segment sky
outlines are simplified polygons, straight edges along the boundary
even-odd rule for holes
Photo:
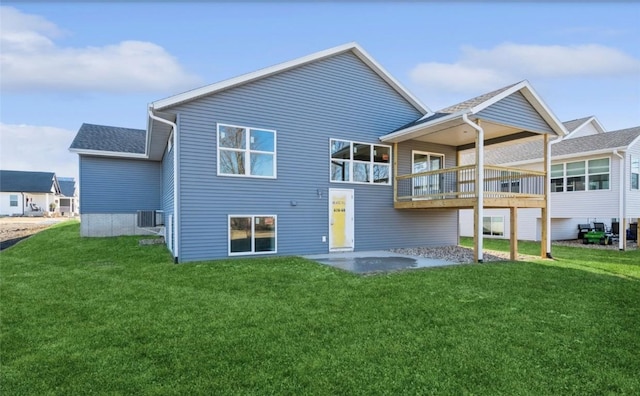
[[[59,176],[78,176],[78,158],[67,150],[82,123],[146,129],[146,108],[150,102],[350,42],[357,42],[406,88],[433,111],[526,79],[559,120],[565,121],[595,115],[607,131],[640,126],[640,2],[443,2],[435,1],[377,2],[357,1],[344,3],[300,1],[262,3],[202,2],[17,2],[3,0],[0,10],[0,165],[1,169],[53,171]]]

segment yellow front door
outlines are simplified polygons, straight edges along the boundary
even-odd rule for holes
[[[330,251],[352,251],[354,248],[354,190],[350,189],[329,189],[329,237],[330,241],[329,246]]]

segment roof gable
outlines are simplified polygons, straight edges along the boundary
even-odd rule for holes
[[[56,193],[60,191],[56,180],[55,173],[51,172],[38,172],[24,171],[0,170],[0,191],[5,192],[18,192],[41,193],[51,193],[53,189]]]
[[[572,138],[597,134],[604,133],[605,131],[604,127],[600,123],[595,116],[591,116],[569,121],[563,123],[565,127],[570,133],[564,138]]]
[[[432,113],[425,105],[405,88],[379,64],[361,47],[356,43],[349,43],[296,59],[273,66],[189,91],[160,100],[151,103],[150,107],[154,110],[163,110],[173,106],[187,102],[257,80],[333,56],[348,52],[353,53],[397,92],[409,103],[418,110],[422,114]]]
[[[533,133],[549,133],[556,136],[565,136],[567,133],[566,129],[541,99],[531,86],[527,80],[519,82],[473,98],[424,116],[419,119],[400,128],[387,135],[381,137],[382,141],[395,142],[414,138],[420,133],[429,130],[437,131],[447,127],[452,127],[462,122],[463,115],[468,115],[470,119],[484,118],[500,124],[520,127],[524,126],[523,130]],[[519,119],[526,123],[509,123],[517,120],[523,105],[527,108],[527,120]],[[500,108],[508,101],[519,101],[521,105],[517,109]],[[496,110],[502,113],[500,117],[496,117],[496,113],[489,115]]]
[[[60,186],[60,190],[62,194],[66,197],[74,197],[76,192],[75,185],[75,180],[72,178],[58,178],[58,182]]]

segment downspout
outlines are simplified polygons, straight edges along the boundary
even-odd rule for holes
[[[484,187],[484,132],[483,128],[468,119],[467,112],[462,115],[463,121],[477,131],[478,151],[479,154],[476,159],[476,164],[477,168],[476,173],[477,192],[476,196],[477,200],[477,211],[478,221],[477,221],[475,233],[478,239],[478,262],[483,263],[483,209]]]
[[[179,216],[178,209],[179,208],[178,201],[178,186],[179,182],[177,154],[178,148],[177,140],[178,128],[176,123],[166,120],[153,114],[153,112],[149,105],[148,113],[150,118],[159,122],[163,123],[172,127],[173,133],[173,170],[174,174],[173,181],[174,193],[173,206],[174,206],[173,211],[174,218],[173,225],[175,232],[173,232],[174,241],[173,246],[174,250],[173,254],[174,256],[174,263],[178,264],[179,252],[179,240],[178,236],[179,224],[178,220]]]
[[[625,163],[625,157],[619,153],[616,148],[612,153],[620,158],[619,172],[619,176],[621,181],[619,191],[619,210],[618,225],[619,223],[618,238],[619,250],[624,250],[625,248],[623,241],[627,238],[619,236],[627,230],[621,228],[624,224],[623,220],[625,217],[625,206],[626,186]]]
[[[25,212],[25,199],[24,192],[21,192],[22,198],[21,204],[22,208],[22,215],[24,218]]]
[[[547,253],[547,258],[552,258],[551,243],[551,190],[550,186],[551,180],[551,164],[553,156],[552,155],[552,145],[559,142],[563,140],[563,138],[553,140],[549,140],[548,149],[549,161],[547,161],[547,168],[545,169],[546,177],[547,189],[546,200],[547,214],[547,218],[542,220],[547,221],[547,233],[546,237]]]

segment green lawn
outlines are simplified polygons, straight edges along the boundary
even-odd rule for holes
[[[591,395],[640,394],[640,252],[602,251],[553,247],[555,261],[546,261],[468,265],[361,277],[296,257],[230,260],[174,265],[163,246],[138,246],[136,237],[80,239],[78,223],[63,223],[22,242],[0,254],[0,326],[1,390],[3,395],[86,394],[386,394],[482,394],[531,395],[564,394]],[[521,251],[536,253],[539,245],[520,244]],[[486,248],[508,248],[503,241]]]

